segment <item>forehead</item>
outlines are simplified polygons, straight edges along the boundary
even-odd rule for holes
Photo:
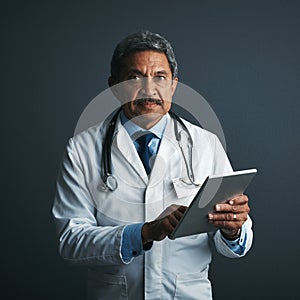
[[[167,72],[171,72],[170,66],[167,58],[165,54],[161,52],[149,50],[144,50],[146,51],[141,51],[132,53],[127,56],[124,60],[124,65],[125,69],[129,70],[132,69],[142,69],[153,68],[162,69]]]

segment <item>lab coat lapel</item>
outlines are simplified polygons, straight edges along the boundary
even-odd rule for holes
[[[115,138],[113,139],[113,143],[121,153],[123,155],[123,159],[125,159],[131,166],[142,180],[146,186],[148,183],[148,175],[147,175],[143,165],[139,157],[135,147],[131,139],[126,130],[122,125],[119,119],[118,118],[115,134]]]
[[[170,164],[178,164],[180,156],[179,157],[178,146],[174,132],[174,126],[173,121],[169,115],[167,115],[168,118],[166,128],[160,144],[159,150],[156,157],[150,176],[149,182],[148,186],[152,186],[156,185],[163,180],[166,173],[170,173]]]

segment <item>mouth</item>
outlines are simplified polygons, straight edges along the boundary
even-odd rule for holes
[[[163,106],[163,101],[159,99],[151,98],[141,98],[133,101],[133,103],[135,106],[152,107],[156,106],[157,105]]]

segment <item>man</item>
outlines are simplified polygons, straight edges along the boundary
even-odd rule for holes
[[[220,228],[214,233],[201,234],[170,240],[168,237],[182,216],[188,204],[199,187],[190,183],[202,183],[209,174],[220,174],[232,171],[229,161],[218,139],[211,133],[182,120],[193,141],[192,177],[186,165],[186,159],[179,150],[174,131],[177,121],[170,116],[171,101],[177,85],[177,65],[172,48],[168,41],[160,35],[145,31],[130,35],[118,44],[112,57],[109,84],[122,105],[122,111],[115,115],[117,121],[109,123],[105,122],[90,128],[69,140],[57,182],[57,190],[53,210],[58,235],[59,251],[63,258],[70,262],[88,267],[88,299],[213,299],[208,273],[211,256],[209,240],[213,241],[218,252],[232,258],[244,256],[252,245],[252,234],[247,195],[242,195],[227,202],[216,205],[216,211],[208,215],[208,221]],[[115,187],[109,190],[103,174],[103,165],[99,163],[104,157],[107,133],[110,126],[114,125],[110,153],[112,168],[115,180]],[[181,125],[180,134],[185,131]],[[145,161],[145,152],[148,156]]]

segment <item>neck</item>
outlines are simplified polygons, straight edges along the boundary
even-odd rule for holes
[[[156,114],[151,113],[147,114],[129,118],[128,116],[125,116],[140,127],[144,129],[148,130],[158,123],[161,119],[164,116],[160,114]]]

